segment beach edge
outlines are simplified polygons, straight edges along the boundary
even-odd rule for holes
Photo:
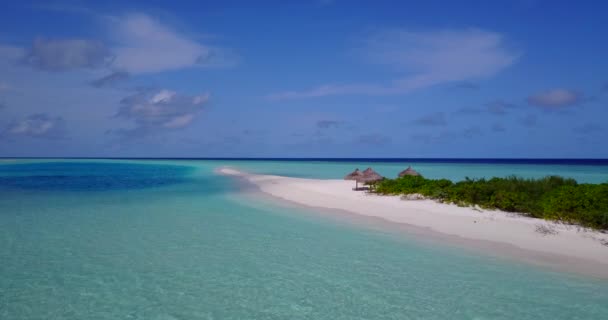
[[[600,232],[574,226],[493,210],[481,210],[477,208],[438,203],[431,200],[403,200],[395,196],[381,196],[352,191],[351,182],[340,180],[305,179],[273,175],[254,174],[223,166],[215,169],[216,174],[237,178],[256,187],[259,192],[276,199],[320,211],[334,211],[365,218],[382,220],[385,224],[398,227],[407,226],[406,230],[418,229],[436,239],[468,249],[488,253],[493,256],[547,267],[556,271],[580,274],[604,279],[608,279],[608,247],[604,244],[608,239],[608,235]],[[557,233],[551,234],[544,234],[536,229],[540,226],[546,226]]]

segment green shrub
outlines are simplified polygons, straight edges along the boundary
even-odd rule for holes
[[[533,217],[549,219],[579,224],[583,226],[601,229],[608,229],[608,183],[600,184],[579,184],[574,180],[556,176],[551,176],[539,179],[526,179],[513,176],[505,178],[479,179],[467,179],[455,183],[445,179],[436,180],[428,179],[418,176],[406,176],[395,179],[388,179],[379,183],[376,190],[382,194],[407,194],[418,193],[430,198],[463,206],[472,205],[478,205],[485,208],[522,213]]]
[[[564,186],[547,195],[542,201],[544,218],[558,220],[573,223],[580,222],[584,225],[596,228],[608,229],[608,184],[593,185],[591,184],[584,184],[576,186]]]

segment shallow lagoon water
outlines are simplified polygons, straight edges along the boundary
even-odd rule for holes
[[[608,281],[549,271],[528,265],[504,261],[449,247],[419,242],[413,237],[322,218],[301,209],[256,199],[241,191],[238,182],[212,173],[218,165],[228,165],[268,172],[331,178],[326,172],[335,172],[336,164],[294,164],[206,161],[51,161],[3,163],[0,167],[0,319],[420,319],[602,319],[608,312]],[[381,167],[378,171],[396,167],[392,164]]]
[[[386,162],[382,162],[359,160],[353,161],[227,161],[223,163],[249,172],[307,178],[330,179],[342,179],[346,173],[351,172],[356,168],[363,169],[371,167],[384,176],[389,177],[396,177],[401,171],[410,166],[421,173],[427,178],[438,179],[446,178],[455,181],[463,180],[467,177],[476,179],[480,178],[503,177],[514,175],[526,178],[541,178],[546,176],[555,175],[576,179],[579,183],[608,183],[608,162],[602,161],[603,165],[557,164],[504,163],[480,162],[431,162],[416,160],[409,160]]]

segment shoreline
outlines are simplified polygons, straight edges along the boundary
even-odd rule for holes
[[[330,211],[368,222],[378,220],[392,229],[397,229],[401,232],[435,240],[495,256],[537,265],[563,272],[569,272],[608,279],[608,247],[601,241],[608,241],[608,234],[582,228],[500,211],[489,210],[439,203],[432,200],[402,200],[397,196],[372,195],[352,190],[352,181],[336,180],[307,179],[268,175],[251,174],[222,166],[216,170],[218,174],[240,178],[252,185],[265,195],[294,204],[326,212]],[[537,231],[538,226],[548,227],[557,234],[543,234]]]

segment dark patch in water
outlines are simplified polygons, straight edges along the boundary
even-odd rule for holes
[[[188,181],[194,168],[186,166],[119,163],[102,163],[49,162],[45,163],[12,164],[0,166],[0,187],[12,189],[55,191],[104,191],[149,188],[172,185]]]

